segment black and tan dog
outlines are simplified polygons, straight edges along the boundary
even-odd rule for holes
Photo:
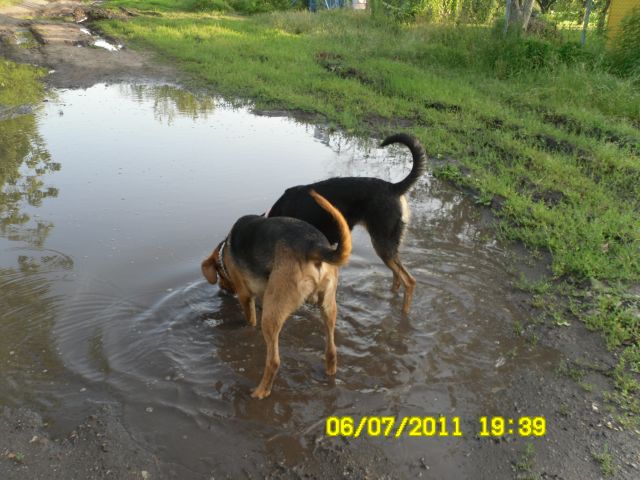
[[[337,313],[336,292],[338,281],[338,267],[346,263],[351,251],[351,239],[350,230],[343,216],[325,199],[313,191],[307,192],[336,224],[339,245],[334,249],[320,231],[306,222],[291,218],[268,218],[252,215],[242,217],[235,223],[226,239],[218,245],[209,258],[202,262],[202,272],[210,283],[215,284],[219,279],[220,287],[232,293],[236,293],[249,323],[256,326],[255,297],[262,297],[262,330],[267,349],[265,369],[261,382],[252,392],[252,397],[262,399],[270,394],[273,382],[280,363],[278,340],[279,333],[286,319],[306,301],[319,304],[326,328],[326,373],[333,376],[336,372],[337,360],[334,333]]]
[[[315,226],[333,243],[338,241],[340,233],[330,216],[309,197],[308,192],[313,189],[323,196],[340,211],[345,218],[350,229],[359,223],[369,231],[373,246],[377,254],[393,273],[392,291],[398,291],[401,282],[404,288],[403,311],[408,314],[416,281],[401,263],[398,252],[409,218],[410,213],[404,194],[411,188],[426,169],[426,155],[424,149],[416,138],[406,134],[397,134],[387,138],[382,142],[381,147],[400,142],[409,148],[413,157],[413,166],[407,177],[398,183],[391,183],[380,179],[367,177],[338,177],[307,185],[296,186],[288,189],[276,202],[268,213],[269,217],[291,217],[303,220]]]

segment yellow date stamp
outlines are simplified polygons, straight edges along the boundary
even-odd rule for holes
[[[364,416],[358,419],[351,416],[331,416],[326,419],[325,426],[325,432],[327,436],[337,436],[357,438],[362,436],[377,437],[399,438],[403,436],[414,437],[460,437],[464,435],[462,430],[460,416],[405,416],[401,417],[391,416]],[[497,416],[480,416],[472,434],[481,437],[498,437],[514,435],[525,437],[540,437],[546,435],[546,419],[542,416],[531,417],[527,416],[512,418]]]

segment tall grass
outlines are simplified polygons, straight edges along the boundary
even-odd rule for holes
[[[637,7],[621,21],[620,31],[613,43],[612,63],[614,70],[628,76],[632,76],[640,81],[640,7]]]

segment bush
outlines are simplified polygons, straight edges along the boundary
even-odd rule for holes
[[[495,15],[499,8],[501,0],[369,0],[370,7],[375,15],[382,15],[392,18],[396,21],[408,23],[414,21],[419,17],[431,21],[443,21],[453,23],[471,24],[484,23],[490,20]]]
[[[539,14],[534,11],[531,15],[527,29],[527,33],[530,35],[535,35],[536,37],[551,40],[558,40],[560,37],[557,24],[554,20],[545,15]]]
[[[190,10],[197,12],[220,11],[227,11],[232,8],[223,0],[195,0],[190,6]]]
[[[428,13],[428,0],[369,0],[373,14],[378,17],[382,16],[389,17],[398,22],[409,22],[414,21],[417,17]]]
[[[560,61],[568,65],[581,63],[592,64],[596,59],[594,54],[592,51],[588,50],[578,42],[567,41],[567,42],[561,44],[558,51]]]
[[[620,31],[614,41],[611,56],[612,69],[618,73],[627,76],[632,76],[640,78],[640,8],[635,8],[632,12],[623,19],[620,26]]]
[[[268,12],[278,10],[284,10],[290,7],[290,1],[288,0],[201,0],[194,0],[189,7],[191,11],[207,12],[208,11],[226,11],[233,10],[237,12],[247,14]]]
[[[532,37],[528,37],[522,41],[522,61],[528,64],[530,70],[540,70],[552,66],[557,59],[556,51],[550,42]]]
[[[555,70],[564,66],[579,65],[588,70],[596,70],[602,67],[604,55],[604,44],[600,41],[592,41],[585,46],[561,33],[551,30],[545,30],[542,37],[532,33],[511,32],[504,35],[504,19],[498,19],[495,23],[491,34],[478,39],[477,45],[479,53],[479,59],[487,68],[492,69],[498,78],[506,78],[537,71],[550,70]]]
[[[518,35],[509,35],[502,40],[496,39],[485,46],[485,57],[488,65],[493,67],[497,76],[502,79],[529,72],[550,68],[558,62],[559,56],[557,50],[549,41]]]
[[[497,0],[462,0],[457,20],[461,23],[469,23],[482,24],[490,21],[495,16],[502,4],[502,2]]]

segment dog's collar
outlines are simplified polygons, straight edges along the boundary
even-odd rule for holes
[[[227,281],[231,282],[230,276],[229,275],[225,266],[223,254],[224,254],[224,249],[226,245],[227,241],[227,239],[225,239],[222,243],[220,247],[219,254],[220,264],[222,272],[221,272]]]

